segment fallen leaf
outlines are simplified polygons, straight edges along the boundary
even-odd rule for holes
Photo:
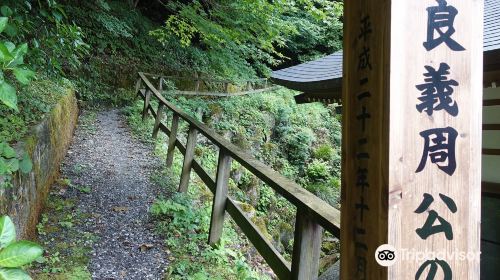
[[[139,249],[143,252],[151,249],[155,246],[152,244],[145,243],[141,245],[140,244]]]
[[[116,212],[124,212],[128,211],[129,208],[127,207],[113,207],[112,210]]]

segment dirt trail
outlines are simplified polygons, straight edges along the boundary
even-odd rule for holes
[[[75,225],[78,232],[90,232],[96,237],[92,247],[89,268],[93,279],[161,279],[166,266],[166,258],[162,239],[154,233],[153,226],[149,221],[148,210],[160,190],[149,181],[151,171],[158,167],[158,162],[152,154],[151,148],[133,138],[119,110],[112,110],[98,112],[91,126],[80,125],[77,129],[73,143],[63,163],[61,178],[68,178],[73,186],[85,186],[86,190],[82,192],[82,187],[68,187],[63,196],[75,199],[75,212],[87,217]]]

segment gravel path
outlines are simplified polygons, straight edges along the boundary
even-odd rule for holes
[[[89,268],[93,279],[156,279],[161,280],[166,266],[166,258],[162,239],[154,233],[153,226],[149,221],[148,209],[159,193],[159,189],[149,182],[150,171],[159,167],[159,161],[152,155],[151,148],[132,137],[123,117],[119,111],[115,109],[97,113],[96,121],[92,129],[80,125],[77,129],[73,143],[63,164],[62,176],[71,180],[72,184],[91,187],[89,194],[79,195],[76,208],[83,213],[87,213],[91,217],[78,226],[80,231],[91,232],[99,238],[94,244]]]

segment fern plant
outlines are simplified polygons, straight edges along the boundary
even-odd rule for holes
[[[22,269],[22,266],[26,265],[38,258],[44,253],[42,247],[35,243],[28,241],[16,241],[16,234],[15,227],[11,219],[7,216],[2,216],[0,219],[0,280],[28,280],[32,279],[27,272]]]

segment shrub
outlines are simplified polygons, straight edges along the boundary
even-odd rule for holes
[[[334,156],[335,150],[331,145],[327,144],[323,144],[318,147],[318,148],[314,150],[313,155],[315,159],[323,160],[326,161],[330,161]]]
[[[318,182],[313,183],[306,185],[306,189],[320,198],[328,203],[332,206],[338,208],[339,199],[340,195],[340,189],[338,186],[339,180],[335,178],[328,181]]]
[[[319,160],[314,160],[308,165],[307,166],[305,172],[307,177],[310,182],[322,182],[326,181],[330,178],[331,174],[331,169],[326,162]]]
[[[302,127],[295,127],[287,136],[285,140],[288,148],[287,154],[290,161],[292,163],[299,166],[303,165],[305,161],[309,158],[310,154],[310,148],[315,139],[315,136],[311,129]]]

